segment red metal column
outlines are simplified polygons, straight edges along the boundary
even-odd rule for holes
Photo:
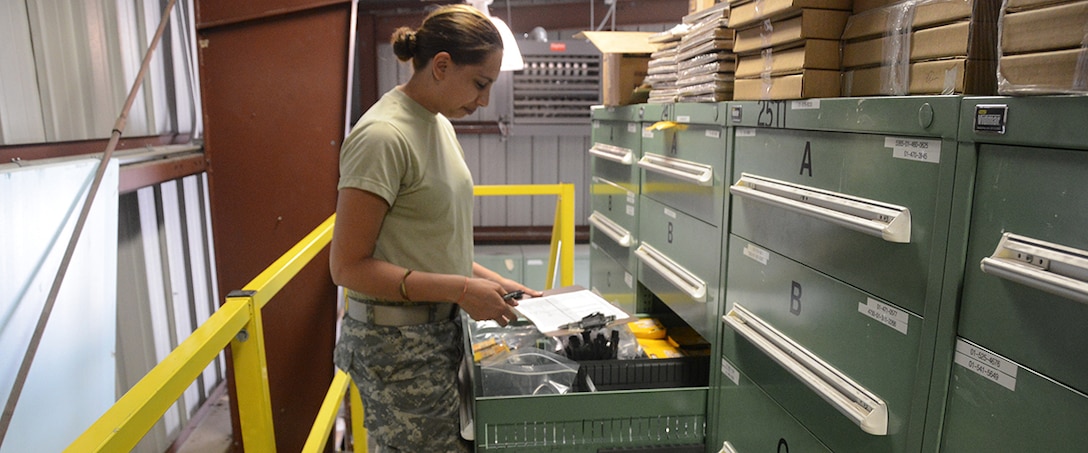
[[[351,14],[351,1],[268,0],[260,2],[197,0],[196,5],[200,70],[211,209],[221,295],[240,288],[335,211],[338,153],[344,130]],[[327,252],[318,257],[264,309],[264,327],[277,450],[300,451],[333,375],[332,350],[335,342],[336,290],[329,275]],[[234,426],[237,434],[237,410],[234,406]],[[243,449],[236,439],[235,451]]]

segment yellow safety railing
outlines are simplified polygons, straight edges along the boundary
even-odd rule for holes
[[[73,452],[130,451],[225,347],[230,346],[236,387],[235,393],[243,443],[249,451],[275,452],[275,442],[260,310],[331,241],[335,214],[326,220],[240,290],[228,295],[225,302],[214,314],[136,384],[64,451]],[[475,186],[475,196],[557,195],[557,205],[550,252],[549,269],[555,269],[558,257],[561,286],[573,285],[574,206],[574,186],[570,184],[537,185]],[[338,370],[320,409],[303,450],[307,452],[323,451],[347,391],[351,390],[350,400],[352,427],[357,451],[366,451],[365,430],[362,425],[362,403],[357,390],[346,373]],[[554,276],[546,284],[547,290],[552,287]]]

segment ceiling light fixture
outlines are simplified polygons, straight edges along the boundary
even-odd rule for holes
[[[499,31],[502,38],[504,49],[503,57],[501,65],[501,71],[515,71],[524,69],[524,62],[521,53],[514,36],[511,30],[507,24],[499,18],[491,15],[488,7],[494,0],[466,0],[467,3],[476,8],[489,18]]]

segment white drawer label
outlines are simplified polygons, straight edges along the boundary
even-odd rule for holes
[[[638,123],[628,123],[627,126],[627,132],[630,133],[637,133],[638,131]]]
[[[677,214],[673,211],[667,208],[663,208],[663,214],[671,218],[675,219],[677,218]]]
[[[756,137],[756,128],[737,128],[733,130],[736,137]]]
[[[957,340],[956,346],[955,363],[968,369],[1010,390],[1015,392],[1016,377],[1019,366],[1004,358],[990,352],[974,346],[962,340]]]
[[[684,123],[690,123],[691,121],[691,117],[687,115],[678,115],[676,118],[677,122]]]
[[[595,129],[600,128],[601,126],[600,122],[598,120],[594,120],[592,123],[592,127]]]
[[[733,365],[723,358],[721,361],[721,373],[725,376],[732,382],[736,385],[739,385],[739,372]]]
[[[708,129],[705,133],[706,136],[715,139],[719,139],[721,136],[721,131],[717,129]]]
[[[626,199],[627,203],[633,204],[636,203],[636,196],[635,192],[627,191],[626,195]]]
[[[643,129],[642,133],[642,137],[645,138],[653,139],[654,137],[654,132],[651,130]]]
[[[863,314],[896,330],[903,334],[907,334],[908,330],[909,315],[904,311],[871,298],[867,298],[867,303],[858,303],[858,311]]]
[[[628,216],[635,216],[635,205],[631,204],[627,204],[625,209]]]
[[[634,279],[631,273],[625,272],[624,275],[624,281],[628,288],[633,288],[634,286]]]
[[[885,137],[885,147],[893,149],[893,157],[903,159],[934,163],[940,163],[941,140],[932,140],[904,137]]]
[[[795,100],[791,102],[791,109],[794,110],[820,109],[820,99],[810,99],[808,100]]]
[[[770,258],[769,252],[753,244],[748,243],[743,250],[743,254],[748,257],[766,266]]]

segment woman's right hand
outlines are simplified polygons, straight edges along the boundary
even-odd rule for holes
[[[473,319],[478,321],[493,320],[503,327],[517,319],[517,315],[502,297],[505,293],[503,287],[496,282],[481,278],[466,278],[463,294],[457,302],[464,311]]]

